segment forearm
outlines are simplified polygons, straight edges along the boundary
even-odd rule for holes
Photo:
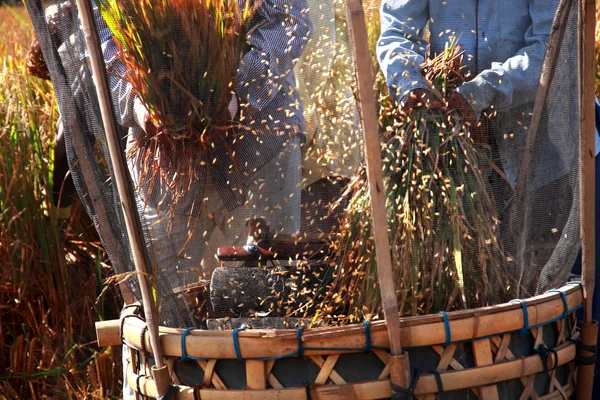
[[[377,44],[377,54],[378,60],[386,79],[390,94],[395,100],[399,100],[410,91],[420,88],[425,89],[429,87],[421,73],[421,66],[424,62],[427,50],[427,44],[424,40],[423,35],[429,16],[429,2],[421,0],[404,0],[402,1],[383,1],[381,8],[381,35]]]
[[[499,110],[504,110],[534,101],[536,94],[545,51],[545,43],[540,42],[522,50],[515,56],[503,63],[494,63],[490,69],[484,70],[471,81],[467,82],[457,89],[469,102],[478,115],[485,109],[492,107]]]

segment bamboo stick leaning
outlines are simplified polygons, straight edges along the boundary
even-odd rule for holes
[[[377,265],[378,276],[383,312],[388,332],[391,350],[391,387],[407,388],[410,383],[411,377],[408,353],[402,351],[400,335],[400,327],[397,300],[391,261],[389,237],[387,231],[387,216],[385,210],[385,196],[382,173],[382,164],[380,156],[380,148],[372,71],[369,54],[369,41],[364,11],[360,0],[348,0],[347,4],[350,21],[349,26],[356,66],[356,74],[359,98],[359,106],[364,136],[367,174],[372,208],[372,222],[375,245],[378,254]]]
[[[125,155],[116,129],[116,123],[114,119],[101,49],[97,32],[94,26],[92,10],[88,1],[84,0],[77,0],[77,5],[90,59],[96,91],[99,102],[116,184],[124,217],[136,271],[140,288],[151,345],[156,364],[152,369],[156,382],[164,382],[167,386],[158,388],[158,393],[162,396],[166,391],[170,381],[167,368],[163,361],[162,352],[158,338],[158,315],[156,307],[151,295],[151,286],[148,280],[148,260],[145,250],[143,235],[130,181],[128,177]]]

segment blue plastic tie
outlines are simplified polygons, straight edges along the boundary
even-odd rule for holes
[[[569,312],[568,305],[567,301],[566,294],[564,291],[556,289],[551,289],[547,291],[550,292],[560,293],[563,303],[564,309],[564,313],[563,311],[562,318],[563,318],[567,316]]]
[[[297,345],[298,345],[296,353],[298,357],[299,358],[303,358],[304,354],[304,349],[302,340],[303,330],[304,329],[303,327],[299,327],[297,330]]]
[[[203,358],[196,357],[190,356],[187,354],[186,345],[185,341],[186,337],[190,331],[196,329],[193,327],[189,328],[186,328],[183,332],[181,338],[181,349],[182,359],[184,360],[188,359],[189,360],[193,360],[197,361],[199,360],[203,360]]]
[[[363,323],[363,324],[365,328],[365,337],[366,343],[364,348],[362,349],[366,352],[370,352],[372,350],[371,335],[370,326],[371,328],[370,322],[366,319]]]
[[[444,325],[445,327],[446,341],[444,345],[444,347],[446,347],[452,343],[452,339],[450,327],[448,317],[446,312],[442,311],[440,311],[440,313],[443,318]]]
[[[241,354],[238,337],[238,333],[239,331],[243,331],[246,329],[246,325],[244,323],[241,327],[233,329],[232,334],[233,343],[236,356],[238,360],[242,360],[243,358]]]
[[[529,324],[527,305],[525,301],[521,299],[515,299],[508,302],[510,303],[514,303],[519,302],[521,305],[523,312],[524,321],[524,325],[522,329],[519,332],[522,337],[526,337],[532,327]]]

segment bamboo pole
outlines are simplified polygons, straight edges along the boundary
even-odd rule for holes
[[[396,290],[392,268],[385,201],[385,189],[383,183],[381,152],[381,144],[379,138],[377,112],[375,104],[376,99],[373,84],[373,79],[368,46],[369,41],[364,11],[361,0],[347,0],[347,6],[350,19],[349,26],[356,66],[356,75],[366,158],[367,177],[371,202],[372,222],[376,254],[377,270],[385,322],[388,330],[392,358],[391,363],[391,383],[402,388],[407,388],[410,383],[410,369],[408,353],[402,351],[400,333],[400,326]]]
[[[95,28],[92,10],[88,0],[76,0],[82,27],[90,57],[90,61],[108,146],[115,181],[124,215],[126,228],[139,283],[152,350],[155,360],[155,365],[152,370],[156,381],[160,383],[159,394],[162,396],[168,387],[170,380],[158,339],[158,314],[151,293],[151,287],[147,278],[148,274],[146,266],[148,265],[141,225],[137,211],[124,157],[124,152],[117,131],[112,111],[111,100],[105,73],[104,61],[97,32]]]
[[[370,193],[374,235],[377,259],[377,269],[381,291],[383,309],[386,323],[390,336],[391,351],[392,355],[398,355],[402,353],[399,331],[399,316],[392,270],[389,238],[387,228],[387,216],[385,210],[385,198],[382,173],[381,148],[378,132],[377,112],[375,105],[375,95],[369,55],[367,28],[361,0],[347,0],[348,8],[350,15],[350,28],[352,32],[361,116],[366,156],[367,173]]]
[[[582,279],[584,291],[584,314],[582,328],[582,343],[588,346],[597,347],[597,321],[593,321],[592,311],[593,307],[593,297],[595,282],[595,105],[594,93],[596,69],[594,49],[596,16],[595,0],[581,0],[579,12],[579,27],[581,31],[580,56],[581,64],[580,145],[580,187],[582,259]],[[577,399],[591,398],[593,386],[594,370],[595,365],[579,365],[578,375],[577,394]],[[579,356],[588,356],[593,354],[582,348]]]
[[[583,18],[583,42],[581,46],[582,56],[581,114],[580,119],[581,123],[580,130],[580,164],[581,182],[580,186],[581,194],[580,198],[581,204],[582,270],[584,293],[584,320],[587,324],[592,322],[592,294],[594,290],[595,282],[595,191],[595,100],[594,93],[596,69],[594,49],[595,39],[595,0],[584,0]]]

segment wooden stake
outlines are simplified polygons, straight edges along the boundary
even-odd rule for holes
[[[406,389],[411,381],[408,353],[403,353],[401,345],[399,315],[396,290],[392,268],[385,201],[385,189],[383,183],[381,153],[381,145],[378,132],[378,125],[375,94],[373,86],[373,79],[368,46],[369,41],[364,11],[361,0],[347,0],[347,5],[350,22],[349,26],[356,66],[356,75],[363,133],[364,137],[367,174],[371,204],[373,233],[375,245],[377,269],[385,321],[388,330],[391,353],[391,380],[393,384]]]
[[[576,397],[578,399],[592,399],[595,368],[595,363],[590,365],[580,364],[578,367]],[[580,327],[581,331],[580,342],[585,345],[595,347],[597,341],[598,331],[598,322],[593,320],[593,324],[589,324],[582,322]],[[578,350],[578,356],[584,359],[595,355],[582,347]]]
[[[139,282],[148,330],[152,349],[156,365],[153,369],[161,375],[157,381],[164,382],[166,378],[165,373],[166,369],[158,339],[158,314],[151,293],[151,287],[147,278],[148,272],[146,267],[148,263],[141,226],[129,178],[124,154],[114,121],[104,62],[97,32],[94,26],[92,9],[88,0],[76,0],[86,44],[90,57],[90,61],[108,146],[115,181],[124,215],[128,238]],[[165,393],[158,393],[162,396]]]
[[[375,93],[373,87],[372,67],[370,63],[367,30],[363,8],[360,0],[346,0],[350,17],[350,28],[356,65],[357,82],[366,156],[367,174],[371,199],[371,206],[373,222],[373,231],[375,243],[377,260],[377,268],[385,320],[390,337],[391,355],[398,355],[402,354],[399,330],[399,317],[397,299],[392,270],[389,239],[387,227],[387,218],[385,204],[385,190],[383,184],[381,152],[381,145],[379,140]]]
[[[582,343],[596,348],[598,327],[592,316],[594,287],[595,287],[595,124],[595,99],[594,94],[596,69],[594,49],[596,17],[595,0],[581,0],[579,12],[579,29],[581,29],[581,42],[579,46],[581,54],[581,67],[580,142],[580,194],[581,214],[580,218],[582,249],[582,280],[584,292],[584,312],[582,328]],[[577,399],[592,398],[594,369],[595,365],[580,365],[578,370]],[[586,351],[581,351],[580,355],[590,355]]]
[[[587,324],[592,322],[592,300],[595,283],[595,174],[595,98],[594,93],[596,69],[594,49],[595,39],[595,0],[582,0],[582,19],[582,43],[580,47],[582,54],[582,69],[580,131],[580,182],[582,257],[582,276],[584,291],[584,320]]]

